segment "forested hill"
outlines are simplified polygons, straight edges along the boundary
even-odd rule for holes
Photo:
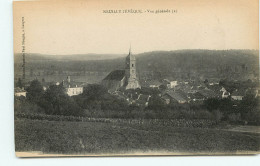
[[[258,50],[200,50],[180,50],[178,51],[158,51],[143,53],[137,56],[138,61],[140,65],[140,69],[147,69],[151,65],[151,69],[155,67],[159,70],[170,70],[174,68],[178,68],[184,70],[204,69],[211,68],[218,68],[221,66],[233,66],[240,65],[257,66],[259,58],[258,54]]]
[[[189,76],[199,72],[206,73],[214,72],[220,74],[224,72],[231,73],[252,73],[256,75],[258,74],[259,62],[258,50],[179,50],[175,51],[156,51],[136,54],[137,64],[137,69],[139,73],[150,72],[159,72],[163,76],[171,75],[175,73],[185,73]],[[27,70],[33,69],[40,70],[71,71],[95,71],[108,72],[117,69],[123,69],[125,64],[124,62],[127,55],[109,55],[105,59],[106,55],[93,54],[64,56],[57,56],[39,55],[30,54],[26,56],[27,66]],[[15,55],[15,61],[17,65],[22,62],[20,53],[19,55]]]

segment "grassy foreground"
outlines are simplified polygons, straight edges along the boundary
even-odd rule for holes
[[[226,153],[224,152],[234,153],[238,151],[260,151],[260,134],[215,129],[197,128],[183,128],[155,125],[126,124],[114,123],[90,122],[72,122],[66,121],[60,122],[54,121],[36,120],[22,119],[20,120],[15,120],[15,145],[16,151],[41,151],[45,153],[74,154],[95,154],[108,153],[112,154],[119,153],[148,152],[164,151],[171,153],[176,153],[180,152],[185,153]]]

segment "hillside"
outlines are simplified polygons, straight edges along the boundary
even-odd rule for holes
[[[240,80],[240,77],[249,76],[254,77],[258,76],[259,66],[259,61],[258,50],[179,50],[175,51],[157,51],[142,53],[136,55],[137,63],[137,68],[139,75],[151,78],[151,79],[172,78],[188,79],[189,78],[212,78],[235,77]],[[101,72],[109,72],[116,69],[123,69],[125,64],[124,61],[126,55],[101,55],[97,54],[75,55],[56,56],[50,55],[30,54],[25,56],[27,62],[26,67],[27,71],[32,70],[38,70],[47,71],[51,70],[56,71],[86,72],[90,71]],[[17,54],[15,56],[15,68],[18,72],[22,62],[21,55]]]

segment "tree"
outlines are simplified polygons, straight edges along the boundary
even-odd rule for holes
[[[16,84],[17,87],[22,88],[23,86],[23,84],[21,78],[19,78],[17,83]]]
[[[27,91],[27,99],[32,102],[38,103],[40,101],[44,91],[43,92],[43,87],[40,82],[36,79],[34,80],[30,83],[30,86],[26,89]]]
[[[207,110],[212,111],[218,109],[220,107],[220,103],[219,99],[214,98],[210,98],[206,100],[205,100],[203,104],[207,109]]]
[[[246,95],[240,103],[238,108],[240,113],[241,113],[242,118],[246,118],[246,117],[248,114],[252,114],[254,112],[259,112],[259,98],[255,98],[254,95]]]
[[[32,78],[33,74],[33,69],[31,67],[30,71],[30,75]]]
[[[100,85],[96,84],[91,84],[86,87],[81,95],[82,96],[88,98],[94,99],[98,99],[102,97],[103,95],[107,93],[107,89],[104,87]]]
[[[209,83],[208,79],[205,79],[203,83],[204,83],[207,87]]]
[[[83,116],[84,114],[83,110],[79,107],[75,101],[65,93],[65,88],[61,85],[51,85],[46,91],[41,102],[40,101],[40,106],[44,108],[46,113],[49,114],[55,115],[76,116]]]
[[[150,99],[148,105],[148,107],[146,108],[153,110],[163,110],[165,108],[165,104],[159,96],[153,95]]]
[[[82,94],[73,97],[80,107],[84,109],[95,110],[127,110],[128,108],[128,104],[125,100],[121,100],[116,97],[117,96],[112,95],[107,92],[107,89],[100,85],[96,84],[89,84],[84,90]]]

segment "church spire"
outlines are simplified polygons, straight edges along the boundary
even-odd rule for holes
[[[126,58],[126,66],[125,71],[126,75],[127,83],[126,89],[134,89],[141,88],[141,87],[138,81],[136,73],[136,60],[134,55],[132,54],[131,49],[131,45],[130,43],[129,54]]]
[[[130,42],[129,54],[130,56],[131,52],[131,44]]]

